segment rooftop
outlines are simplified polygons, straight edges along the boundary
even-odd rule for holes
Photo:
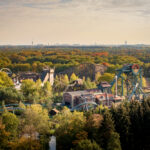
[[[109,82],[104,81],[99,84],[99,85],[104,88],[107,88],[112,86],[108,83]]]
[[[66,92],[64,93],[67,93],[73,96],[77,96],[86,95],[97,93],[101,93],[101,90],[97,89],[90,89],[88,90],[82,90],[78,91]]]

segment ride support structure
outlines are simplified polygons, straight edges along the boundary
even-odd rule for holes
[[[126,89],[126,95],[125,95],[126,97],[129,101],[133,99],[139,100],[143,100],[146,96],[147,95],[143,92],[142,85],[142,67],[141,67],[137,64],[127,64],[129,65],[125,65],[120,69],[116,70],[117,72],[115,77],[113,81],[110,83],[111,87],[111,88],[115,85],[113,84],[117,84],[117,80],[121,79],[121,96],[124,96],[124,89]]]

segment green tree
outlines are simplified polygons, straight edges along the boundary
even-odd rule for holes
[[[119,138],[119,134],[116,132],[111,132],[109,139],[108,138],[107,150],[122,150]]]
[[[59,85],[59,78],[57,74],[54,81],[54,90],[57,91],[58,91]]]
[[[84,88],[85,89],[92,89],[97,87],[95,82],[92,82],[90,78],[88,77],[86,81],[85,80],[83,84]]]
[[[87,121],[86,122],[85,129],[88,133],[88,138],[93,139],[95,139],[97,133],[99,128],[100,127],[103,120],[103,116],[99,114],[97,114],[94,112],[95,113],[89,112],[88,111]]]
[[[17,131],[19,123],[19,119],[15,116],[17,115],[7,112],[5,113],[3,113],[2,116],[2,121],[5,126],[6,131],[9,132],[10,132],[11,135],[9,135],[13,138],[15,138],[17,135]]]
[[[22,115],[26,108],[26,107],[20,100],[19,104],[18,108],[19,106],[19,109],[15,110],[15,114],[18,115]]]
[[[117,64],[115,65],[112,64],[108,66],[110,67],[107,68],[107,73],[116,73],[116,69],[118,69],[122,68],[122,65]]]
[[[26,107],[20,100],[19,104],[19,108],[24,109],[25,111]]]
[[[3,54],[2,52],[0,55],[0,68],[4,68],[10,65],[11,63],[10,59],[4,55]]]
[[[1,88],[0,91],[0,101],[4,101],[6,103],[4,104],[16,103],[20,101],[24,100],[24,96],[21,94],[23,93],[21,93],[14,88],[13,88],[7,87],[9,88]]]
[[[98,81],[99,83],[103,81],[107,81],[109,84],[114,78],[114,74],[110,73],[105,73],[100,77],[99,77]]]
[[[72,114],[68,108],[64,107],[64,108],[59,114],[55,115],[52,121],[56,123],[55,126],[56,126],[55,130],[55,134],[57,139],[57,148],[60,149],[64,149],[69,150],[72,146],[73,148],[73,141],[76,140],[76,135],[82,131],[83,131],[86,119],[85,121],[85,118],[83,112],[78,112],[74,111]]]
[[[51,82],[45,82],[43,87],[42,88],[42,92],[41,90],[42,95],[41,100],[42,104],[44,102],[48,110],[50,110],[52,107],[52,100],[53,96],[52,87],[50,83]]]
[[[21,129],[22,133],[26,133],[30,135],[31,137],[35,135],[35,132],[37,132],[41,134],[46,134],[50,132],[50,124],[49,119],[48,112],[45,108],[44,110],[41,105],[37,104],[32,104],[32,105],[27,107],[23,114],[22,118],[22,122]]]
[[[83,141],[79,142],[75,149],[76,150],[102,150],[100,147],[95,141],[91,142],[91,140],[85,139],[86,140],[81,140]]]
[[[58,76],[56,75],[54,82],[54,91],[59,92],[59,93],[65,89],[65,85],[63,80],[63,76],[62,75]]]
[[[150,125],[150,119],[147,118],[147,115],[149,115],[150,109],[149,105],[148,105],[147,101],[143,101],[141,104],[139,101],[131,101],[129,104],[129,112],[131,124],[130,129],[130,147],[133,149],[143,149],[145,147],[147,149],[146,147],[149,146],[150,148],[150,144],[147,143],[150,143],[146,140],[150,137],[149,134],[150,133],[149,130],[150,129],[148,126],[148,128],[145,126]],[[137,142],[138,144],[138,145],[136,144]],[[143,106],[145,107],[142,107]],[[142,138],[139,138],[140,137]]]
[[[33,102],[37,102],[40,98],[41,85],[41,81],[39,80],[37,80],[36,84],[33,80],[27,79],[28,80],[23,80],[21,87],[21,90],[23,94],[26,99],[27,100],[32,103]]]
[[[52,88],[50,82],[46,81],[48,82],[45,82],[43,88],[42,86],[43,97],[47,98],[51,98],[52,96]]]
[[[121,147],[120,144],[120,140],[118,135],[119,134],[115,132],[114,121],[113,121],[111,113],[110,114],[109,110],[106,109],[104,112],[103,116],[103,120],[99,129],[98,136],[96,139],[97,143],[100,144],[101,144],[102,148],[106,149],[106,150],[110,148],[116,150],[119,146],[119,148]],[[115,139],[113,138],[116,137],[118,138],[114,141],[111,139]],[[112,147],[113,146],[115,147]]]
[[[142,102],[141,106],[142,112],[141,110],[139,114],[138,112],[139,116],[139,117],[142,123],[140,126],[140,129],[142,126],[142,130],[143,131],[139,130],[137,130],[142,132],[139,132],[140,136],[141,134],[141,139],[139,139],[138,143],[140,140],[142,144],[141,145],[142,148],[145,149],[150,149],[150,145],[149,141],[150,137],[150,98],[148,98],[148,99]],[[136,131],[135,132],[135,136],[137,136]],[[139,138],[137,137],[136,137],[137,139]],[[136,145],[137,147],[139,146],[137,145]],[[133,126],[134,128],[134,123]],[[141,115],[142,114],[144,115]],[[136,144],[136,141],[135,142]]]
[[[69,83],[69,80],[67,75],[61,75],[57,76],[57,74],[54,81],[54,90],[55,92],[59,92],[59,93],[65,90]]]
[[[27,79],[28,80],[23,80],[21,87],[21,91],[23,92],[24,96],[28,96],[32,94],[33,95],[35,91],[35,82],[33,80]]]
[[[16,150],[41,150],[42,148],[42,147],[39,141],[31,138],[26,138],[22,137],[20,138],[15,142],[11,143],[10,146],[11,148],[9,149]]]
[[[98,85],[98,81],[101,76],[101,73],[99,72],[97,72],[95,76],[95,81]]]
[[[40,92],[42,84],[41,80],[39,78],[35,83],[35,87],[38,92]]]
[[[26,60],[27,59],[23,56],[21,56],[17,54],[12,54],[9,58],[11,59],[12,63],[16,63],[25,62]]]
[[[29,71],[31,69],[31,65],[28,63],[24,64],[26,63],[21,64],[20,63],[12,65],[12,70],[14,70],[14,72],[25,71]]]
[[[0,150],[3,150],[8,148],[9,140],[8,141],[10,133],[5,130],[5,125],[2,124],[1,117],[0,119]]]
[[[111,110],[115,125],[115,128],[117,132],[118,132],[120,136],[120,140],[122,145],[122,149],[128,149],[129,143],[130,129],[131,125],[129,111],[129,104],[125,102],[123,103],[119,106],[117,108],[113,107],[112,108]]]

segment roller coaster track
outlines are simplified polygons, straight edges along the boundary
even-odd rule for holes
[[[6,107],[5,108],[9,111],[13,112],[17,110],[25,110],[22,108],[16,106],[19,106],[19,104],[8,104],[4,106]],[[2,106],[0,106],[0,112],[3,112],[4,110]],[[32,105],[30,104],[23,104],[26,105]]]
[[[95,102],[85,102],[83,103],[82,103],[72,108],[71,111],[83,109],[81,108],[85,107],[87,111],[89,109],[88,105],[98,106],[97,105]]]
[[[12,75],[12,71],[8,68],[2,68],[1,70],[0,68],[0,72],[5,72],[9,75]]]

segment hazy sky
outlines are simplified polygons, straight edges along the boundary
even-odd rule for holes
[[[150,44],[150,0],[0,0],[0,44],[30,44],[33,40],[35,45],[39,43],[48,44],[62,43],[75,44],[77,43],[82,44],[117,44],[124,43],[125,40],[127,40],[129,44],[137,44],[141,43]]]

